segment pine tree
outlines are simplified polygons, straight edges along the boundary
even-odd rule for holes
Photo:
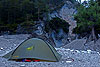
[[[96,38],[96,34],[99,34],[95,32],[96,31],[95,29],[96,29],[97,26],[100,25],[100,7],[99,5],[98,2],[94,1],[94,0],[91,0],[89,1],[88,5],[80,5],[80,7],[78,7],[78,13],[75,15],[75,18],[77,20],[78,26],[77,29],[81,31],[80,33],[84,33],[84,32],[87,32],[87,34],[89,34],[89,32],[90,32],[90,36],[88,37],[88,39],[85,44],[87,43],[88,40],[93,40],[95,44],[96,40],[98,39]],[[78,32],[78,31],[77,31]],[[91,31],[91,32],[90,32]]]

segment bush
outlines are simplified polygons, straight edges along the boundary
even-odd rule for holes
[[[0,25],[0,32],[3,31],[1,32],[9,31],[11,33],[9,34],[16,33],[17,25],[16,23],[13,24],[4,24]]]
[[[63,29],[64,32],[68,33],[69,29],[68,31],[69,25],[66,21],[65,21],[57,17],[55,18],[54,18],[46,23],[45,27],[45,31],[48,32],[51,30],[53,31],[54,30],[57,34],[61,28],[62,29]]]
[[[36,31],[35,23],[32,21],[26,21],[22,23],[21,23],[17,29],[17,33],[21,33],[28,34],[32,33],[35,29]]]

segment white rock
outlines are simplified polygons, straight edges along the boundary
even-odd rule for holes
[[[97,53],[100,55],[100,53],[98,51]]]
[[[20,67],[25,67],[24,63],[23,65],[20,65]]]
[[[65,50],[69,50],[71,49],[67,49]]]
[[[72,52],[75,50],[70,50]]]
[[[83,53],[87,53],[87,51],[80,51]]]
[[[1,50],[5,49],[1,47],[0,50]]]
[[[87,53],[91,53],[91,50],[87,50]]]
[[[60,50],[60,48],[55,48],[56,50]]]
[[[66,61],[66,63],[71,63],[73,61]]]
[[[16,44],[13,45],[16,46]]]
[[[78,50],[74,50],[78,53],[80,53],[80,51]]]

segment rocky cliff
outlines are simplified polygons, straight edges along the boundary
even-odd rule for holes
[[[77,26],[76,21],[75,21],[73,16],[77,11],[74,6],[74,4],[73,4],[69,1],[65,1],[64,5],[58,10],[54,11],[50,14],[50,19],[55,18],[53,17],[58,17],[64,20],[69,23],[70,27],[69,28],[69,35],[73,36],[72,32],[75,27]]]

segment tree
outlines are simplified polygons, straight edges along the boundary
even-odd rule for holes
[[[79,34],[78,30],[82,31],[80,32],[83,33],[88,33],[85,35],[90,34],[88,38],[89,39],[94,41],[94,43],[95,43],[97,39],[96,34],[98,34],[96,31],[97,26],[100,25],[100,7],[98,3],[99,2],[93,1],[95,0],[90,0],[87,7],[87,5],[81,5],[78,7],[78,11],[76,15],[75,16],[75,21],[76,19],[78,24],[77,31]],[[88,40],[87,40],[85,44],[86,44]],[[80,28],[81,28],[82,29],[80,29]],[[90,33],[89,34],[89,32],[90,32]]]
[[[37,12],[36,12],[38,15],[38,20],[40,20],[40,16],[44,17],[42,15],[47,12],[48,14],[49,10],[49,0],[35,0],[34,3],[34,5],[37,10]]]
[[[46,23],[45,26],[45,31],[47,32],[52,31],[56,31],[54,32],[59,33],[60,29],[64,29],[62,30],[66,33],[68,33],[69,24],[65,21],[57,17],[55,18],[54,18]]]
[[[0,24],[2,23],[2,25],[0,25],[2,28],[3,27],[8,27],[10,31],[12,28],[12,30],[16,30],[18,24],[19,24],[26,21],[26,20],[28,16],[28,20],[34,19],[33,18],[33,16],[35,12],[34,5],[34,3],[32,1],[28,0],[0,0]]]

